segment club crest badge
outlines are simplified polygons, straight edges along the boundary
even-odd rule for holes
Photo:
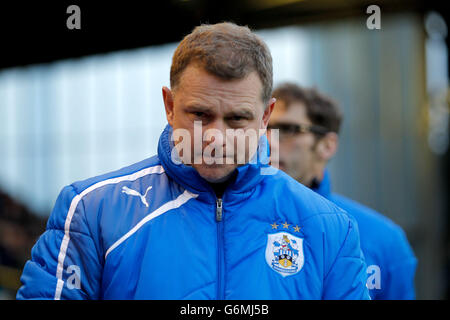
[[[267,264],[275,271],[282,275],[284,277],[296,274],[302,269],[304,263],[303,246],[303,239],[292,235],[286,232],[281,232],[273,234],[268,234],[265,256]]]

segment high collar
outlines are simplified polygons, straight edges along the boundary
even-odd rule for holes
[[[328,170],[326,169],[325,169],[323,178],[318,184],[316,187],[312,188],[312,190],[326,198],[329,198],[331,193],[331,183]]]
[[[207,199],[211,201],[216,199],[215,193],[209,183],[198,174],[197,170],[180,162],[178,157],[176,164],[171,157],[174,145],[171,138],[173,130],[171,126],[167,125],[161,135],[159,140],[158,149],[158,155],[163,166],[167,174],[174,180],[183,187],[194,193],[199,194],[199,198]],[[248,163],[236,168],[236,172],[235,179],[230,183],[225,191],[225,195],[229,193],[233,193],[237,194],[249,192],[262,180],[265,174],[270,174],[270,170],[277,170],[268,165],[269,153],[269,147],[267,138],[264,134],[259,141],[258,148],[252,160]]]

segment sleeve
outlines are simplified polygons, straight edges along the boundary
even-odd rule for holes
[[[351,220],[345,219],[347,222],[347,228],[344,241],[340,241],[341,245],[329,270],[324,279],[324,286],[323,299],[328,300],[370,300],[370,296],[366,284],[366,266],[363,254],[360,248],[360,241],[358,227],[356,221],[351,217],[343,213],[341,216],[347,217]]]
[[[392,242],[390,248],[392,255],[396,257],[395,261],[391,261],[385,265],[385,270],[381,270],[381,292],[376,295],[376,299],[387,300],[415,300],[415,290],[414,281],[417,264],[417,260],[404,232],[400,229],[397,233]]]
[[[22,285],[17,294],[16,299],[98,299],[100,295],[100,286],[102,267],[101,255],[97,249],[87,224],[81,195],[77,194],[72,186],[67,186],[60,193],[48,221],[46,230],[40,237],[32,249],[30,260],[26,262],[21,278]]]

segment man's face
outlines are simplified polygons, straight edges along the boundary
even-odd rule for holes
[[[227,136],[227,130],[241,129],[245,132],[252,130],[259,134],[259,130],[267,127],[269,117],[274,104],[273,98],[266,109],[262,100],[262,84],[256,72],[252,72],[245,79],[224,80],[209,73],[196,64],[191,64],[184,70],[179,83],[172,91],[164,86],[163,94],[167,118],[174,131],[178,129],[185,129],[190,134],[192,159],[191,164],[203,178],[210,182],[221,182],[226,180],[233,172],[238,165],[236,150],[237,142],[234,137],[234,150],[233,155],[227,153],[226,144],[232,142]],[[194,122],[197,126],[196,133],[201,127],[203,135],[213,129],[222,134],[223,140],[213,139],[204,139],[200,147],[194,148],[194,143],[198,137],[194,137]],[[222,150],[223,164],[205,161],[210,154],[217,160],[218,156],[215,151]],[[255,150],[254,146],[245,143],[245,162],[252,156]],[[209,146],[209,150],[214,149],[213,153],[204,151]],[[214,143],[214,148],[210,145]],[[197,163],[199,159],[201,163]]]
[[[313,179],[320,170],[319,166],[320,160],[316,152],[317,138],[313,133],[309,132],[290,134],[285,134],[280,129],[279,136],[279,146],[276,142],[270,141],[273,153],[277,147],[279,154],[279,168],[298,181],[308,186],[310,185]],[[294,102],[287,108],[284,100],[278,100],[270,118],[269,127],[277,128],[286,125],[313,125],[307,115],[305,105],[301,102]]]

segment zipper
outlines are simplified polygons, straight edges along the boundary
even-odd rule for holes
[[[220,198],[216,199],[216,220],[217,222],[221,222],[222,220],[222,207],[223,205],[222,200],[223,199]]]
[[[218,254],[218,275],[217,298],[219,300],[224,300],[224,270],[223,263],[224,265],[223,232],[223,224],[222,220],[223,212],[223,204],[221,198],[216,198],[216,212],[217,232]]]

